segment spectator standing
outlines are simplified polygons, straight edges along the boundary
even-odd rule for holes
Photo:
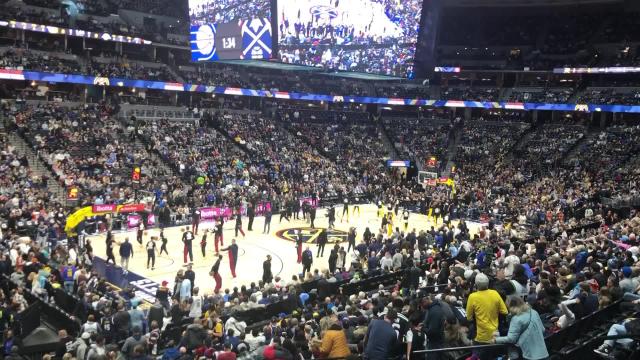
[[[426,342],[427,338],[423,330],[423,323],[420,318],[415,318],[411,320],[411,329],[407,332],[406,339],[407,345],[406,356],[407,360],[416,359],[424,359],[424,354],[418,355],[414,353],[417,351],[426,350]]]
[[[324,332],[321,345],[319,349],[323,357],[330,358],[342,358],[351,355],[346,336],[344,331],[338,320],[337,316],[332,315],[330,319],[331,323],[328,329]]]
[[[498,328],[499,319],[499,315],[506,315],[508,311],[504,302],[496,290],[489,289],[489,278],[485,275],[481,273],[475,277],[475,284],[477,291],[469,295],[466,308],[466,316],[469,321],[475,321],[476,327],[476,336],[474,340],[476,344],[488,344],[493,341],[494,335]],[[477,355],[482,360],[491,358],[491,353],[486,351],[479,351]]]
[[[124,358],[128,360],[134,358],[134,352],[139,346],[142,347],[144,354],[146,347],[146,339],[142,337],[142,333],[140,327],[136,326],[132,328],[132,336],[128,337],[125,341],[121,349],[121,352]]]
[[[544,333],[545,329],[538,312],[530,308],[520,296],[512,296],[507,299],[509,311],[512,316],[509,327],[508,335],[503,337],[495,337],[494,342],[498,344],[515,344],[521,349],[523,358],[527,360],[535,360],[546,359],[549,355],[545,344]]]
[[[389,308],[383,319],[375,319],[370,322],[364,341],[365,345],[364,355],[364,359],[371,360],[388,359],[393,353],[397,346],[398,339],[396,331],[392,325],[395,321],[397,317],[396,311]]]
[[[438,300],[431,297],[430,295],[425,298],[427,312],[424,323],[424,331],[427,337],[428,349],[438,349],[444,347],[445,343],[445,326],[446,316],[443,308],[445,305]],[[438,360],[442,357],[440,353],[429,354],[430,359]]]

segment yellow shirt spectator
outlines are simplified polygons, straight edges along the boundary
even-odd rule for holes
[[[469,297],[466,308],[466,315],[468,320],[475,320],[476,326],[476,334],[475,341],[486,343],[493,339],[493,334],[498,328],[499,314],[507,315],[508,311],[504,302],[496,290],[488,289],[472,293]]]

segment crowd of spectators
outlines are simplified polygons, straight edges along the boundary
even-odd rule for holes
[[[80,108],[67,108],[52,104],[20,108],[10,114],[10,122],[50,169],[64,188],[78,187],[88,203],[122,203],[134,199],[134,191],[130,185],[130,177],[133,166],[143,164],[145,176],[141,179],[141,188],[151,190],[160,185],[157,165],[149,156],[147,152],[129,141],[131,129],[124,128],[112,115],[113,108],[106,105],[90,105]]]
[[[285,358],[363,354],[368,356],[400,354],[436,346],[461,346],[476,343],[507,342],[509,338],[491,336],[496,330],[512,338],[516,327],[498,319],[507,313],[532,312],[541,325],[523,335],[532,340],[519,345],[527,353],[548,353],[541,336],[549,335],[637,290],[626,287],[625,279],[634,279],[640,272],[635,268],[640,220],[632,214],[627,221],[596,200],[602,191],[636,192],[637,169],[626,166],[633,154],[638,128],[623,126],[605,130],[595,141],[586,142],[583,161],[600,151],[602,162],[540,172],[536,165],[551,154],[564,152],[585,130],[579,127],[543,126],[526,143],[525,161],[513,161],[507,154],[529,126],[519,123],[497,124],[482,122],[464,125],[458,151],[455,193],[397,182],[387,183],[361,160],[383,158],[379,130],[364,114],[286,109],[272,119],[262,114],[239,112],[206,115],[197,123],[134,122],[129,129],[111,118],[112,109],[102,105],[68,110],[44,105],[12,112],[11,120],[62,180],[83,186],[106,203],[128,198],[117,169],[140,162],[154,168],[149,152],[156,152],[168,163],[176,163],[176,172],[184,181],[203,176],[205,182],[189,188],[177,180],[168,185],[143,184],[143,189],[159,186],[170,203],[182,199],[177,209],[186,214],[185,203],[221,203],[263,192],[330,195],[350,191],[380,191],[384,202],[414,200],[419,212],[441,214],[446,221],[431,229],[373,229],[373,237],[358,239],[356,249],[341,266],[325,271],[321,267],[301,279],[264,279],[249,286],[202,295],[185,273],[173,283],[160,286],[157,303],[144,310],[127,288],[115,296],[85,260],[91,252],[76,246],[74,238],[44,254],[41,242],[18,239],[14,222],[3,229],[3,242],[12,250],[3,271],[20,290],[6,290],[16,315],[29,306],[20,297],[20,291],[29,291],[46,300],[57,290],[72,293],[81,305],[73,315],[80,331],[60,333],[59,357],[69,354],[97,360],[102,353],[138,359],[164,351],[186,359],[194,356],[271,359],[273,351]],[[27,219],[56,222],[56,207],[49,203],[43,182],[32,177],[26,164],[3,139],[2,150],[3,186],[6,216],[16,222]],[[384,125],[410,151],[432,153],[452,126],[385,118]],[[295,301],[297,309],[256,328],[251,319],[238,320],[244,311],[285,301]],[[335,284],[367,284],[369,277],[394,275],[398,282],[344,294],[331,290]],[[472,216],[476,210],[492,220],[476,234],[470,233],[464,221],[452,227],[449,219]],[[501,309],[485,319],[478,296],[491,297]],[[619,169],[620,179],[604,180],[588,172],[589,168]],[[123,146],[138,136],[148,148]],[[307,282],[318,282],[313,293],[302,290]],[[468,330],[471,319],[476,321],[475,336]],[[18,325],[9,321],[6,328],[17,329]],[[321,155],[338,149],[334,157]],[[231,189],[231,197],[217,190]],[[13,343],[11,332],[3,340]],[[28,261],[30,251],[38,261]],[[24,253],[28,262],[18,261]]]
[[[193,190],[192,196],[199,205],[214,205],[233,204],[232,198],[236,195],[234,191],[240,189],[254,187],[254,193],[258,191],[256,184],[250,181],[247,160],[240,150],[236,149],[230,140],[214,129],[195,123],[176,121],[163,120],[156,122],[148,122],[138,127],[139,135],[149,146],[149,150],[157,153],[166,163],[171,164],[175,172],[188,183],[195,184],[197,178],[201,177],[205,180],[199,188]],[[186,191],[177,187],[173,189],[172,198],[186,198]],[[247,194],[243,190],[241,195],[247,195]]]
[[[481,101],[498,101],[500,96],[500,88],[473,88],[469,87],[465,88],[455,87],[446,87],[441,89],[440,98],[444,100],[458,100]]]
[[[94,62],[89,64],[87,72],[93,76],[113,78],[120,78],[141,80],[158,81],[173,82],[177,81],[173,74],[169,71],[165,65],[154,67],[144,66],[138,63],[123,59],[122,61],[106,63]]]
[[[636,105],[640,104],[640,90],[636,89],[631,89],[625,88],[621,89],[607,88],[599,88],[597,89],[588,89],[580,95],[577,102],[579,103],[600,104],[604,105],[617,104],[621,104]]]
[[[520,160],[528,163],[528,168],[539,166],[547,167],[552,166],[562,159],[575,143],[579,141],[584,136],[586,131],[585,127],[578,125],[572,125],[550,124],[542,127],[537,131],[533,135],[519,154]]]
[[[189,4],[189,13],[192,25],[217,24],[229,23],[235,20],[242,20],[247,21],[254,18],[269,18],[270,12],[270,2],[265,0],[255,1],[233,0],[216,1],[212,0],[192,0]]]
[[[383,125],[395,146],[398,151],[398,155],[407,159],[413,159],[417,162],[425,163],[431,157],[436,157],[438,161],[442,161],[448,149],[450,139],[451,125],[446,122],[431,122],[420,119],[398,118],[386,117],[382,119]]]
[[[415,50],[413,46],[406,45],[378,46],[368,46],[364,45],[351,48],[335,48],[324,45],[317,45],[305,44],[296,46],[283,44],[280,48],[280,59],[283,63],[287,63],[317,67],[332,71],[352,71],[402,77],[407,77],[413,71],[413,57]]]
[[[389,153],[382,139],[383,135],[375,124],[370,121],[367,113],[347,112],[343,113],[337,112],[295,110],[291,113],[285,114],[286,125],[292,132],[308,141],[308,143],[340,164],[345,164],[347,168],[356,169],[367,174],[382,173],[383,161],[389,157]]]
[[[40,214],[49,214],[60,209],[60,202],[54,199],[48,185],[46,176],[36,175],[27,158],[18,154],[16,150],[9,142],[7,136],[3,134],[0,138],[0,201],[3,205],[0,209],[0,217],[7,227],[3,227],[1,231],[6,231],[9,227],[17,233],[23,235],[27,233],[28,223],[37,222]],[[53,232],[61,231],[58,224],[52,224]]]
[[[529,125],[525,123],[517,122],[512,122],[508,123],[498,122],[470,121],[464,127],[461,139],[458,143],[455,162],[466,175],[474,171],[479,172],[494,168],[498,164],[503,162]]]
[[[610,193],[606,195],[612,197],[622,197],[633,198],[638,196],[638,190],[634,184],[637,180],[638,172],[631,162],[633,153],[637,150],[640,139],[640,129],[636,126],[618,126],[609,127],[606,131],[595,132],[579,145],[574,156],[568,161],[570,165],[580,167],[595,178],[604,179],[610,183],[607,187]]]
[[[574,94],[574,90],[570,88],[534,88],[522,89],[514,88],[507,99],[505,99],[506,101],[519,102],[546,103],[568,103],[570,98]]]
[[[0,57],[0,67],[9,68],[58,73],[82,73],[82,67],[78,62],[64,58],[59,57],[54,53],[47,53],[18,48],[3,51]]]
[[[410,98],[429,99],[431,98],[430,87],[428,86],[414,84],[411,86],[404,86],[393,84],[387,85],[383,83],[379,83],[375,85],[375,95],[379,97],[400,98]]]
[[[295,135],[273,119],[263,116],[252,115],[242,116],[227,116],[219,117],[220,126],[238,143],[246,147],[255,159],[260,162],[265,169],[266,178],[276,182],[281,193],[289,191],[307,195],[317,194],[321,197],[331,197],[339,194],[358,193],[365,193],[362,174],[354,174],[344,165],[336,163],[321,155],[317,149],[302,138]],[[258,133],[251,130],[256,128],[262,129]],[[289,114],[283,114],[285,123]]]
[[[217,86],[237,87],[275,91],[284,91],[338,95],[374,96],[396,98],[409,98],[481,101],[494,101],[552,103],[628,104],[633,105],[637,104],[640,98],[640,92],[632,83],[611,79],[611,83],[604,82],[602,87],[594,83],[598,87],[589,87],[573,99],[577,91],[574,87],[562,87],[562,82],[552,82],[558,79],[548,78],[553,84],[548,86],[544,86],[544,78],[532,83],[532,87],[503,88],[498,86],[445,86],[440,89],[439,95],[432,95],[432,88],[412,81],[384,81],[352,80],[328,74],[324,71],[291,71],[266,67],[255,67],[250,69],[246,66],[231,64],[212,64],[180,65],[172,69],[167,65],[159,63],[151,65],[137,60],[136,54],[121,56],[117,53],[106,50],[96,51],[97,57],[83,57],[86,55],[73,55],[70,49],[65,50],[59,41],[49,42],[41,39],[21,43],[19,47],[4,50],[0,66],[27,70],[107,76],[135,79],[174,82],[183,81],[187,83]],[[375,57],[373,61],[380,61],[389,64],[401,58],[389,58],[389,62],[383,58]],[[357,51],[379,51],[375,47]],[[46,52],[32,49],[48,49]]]

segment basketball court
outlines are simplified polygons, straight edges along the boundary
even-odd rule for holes
[[[235,279],[231,276],[228,253],[224,251],[219,252],[223,255],[219,271],[222,278],[222,289],[237,287],[259,281],[262,276],[262,264],[268,254],[272,256],[272,272],[274,277],[279,276],[286,282],[290,281],[293,275],[300,275],[303,266],[297,263],[297,254],[293,235],[296,230],[300,230],[306,243],[303,247],[309,246],[315,258],[311,269],[328,270],[328,259],[331,247],[336,243],[347,245],[347,232],[351,226],[357,229],[357,244],[362,239],[362,235],[367,227],[376,235],[382,221],[377,216],[377,207],[373,205],[360,205],[360,213],[352,214],[353,206],[349,208],[349,218],[341,219],[342,207],[337,207],[335,228],[329,231],[328,242],[322,257],[316,257],[316,249],[315,240],[320,230],[328,227],[327,209],[318,209],[315,223],[316,229],[311,229],[309,223],[303,219],[279,222],[280,215],[273,214],[270,234],[263,234],[264,217],[255,217],[252,231],[247,231],[246,227],[248,220],[244,217],[243,224],[246,237],[240,235],[235,239],[239,248]],[[94,250],[95,260],[95,268],[101,273],[117,288],[133,285],[138,295],[148,301],[153,301],[156,290],[162,281],[167,281],[169,288],[173,288],[176,273],[181,269],[186,270],[186,265],[183,260],[182,226],[165,228],[164,235],[168,240],[167,247],[170,255],[157,255],[155,270],[147,269],[147,252],[145,246],[150,237],[159,235],[160,229],[147,229],[142,245],[137,244],[135,231],[113,233],[116,244],[122,243],[127,236],[134,247],[134,256],[130,261],[128,274],[124,274],[119,266],[118,245],[113,248],[118,265],[105,265],[105,233],[89,237]],[[213,228],[214,222],[200,223],[198,234],[193,242],[193,270],[196,274],[195,286],[200,288],[200,294],[212,294],[215,283],[209,272],[215,260],[214,233],[207,233],[207,243],[205,256],[201,253],[200,242],[204,231]],[[435,224],[424,215],[412,213],[409,219],[409,229],[428,230]],[[224,223],[224,248],[230,244],[235,235],[235,221],[231,220]],[[394,222],[394,227],[404,228],[400,211]],[[480,225],[471,223],[467,225],[472,233],[477,232]],[[347,263],[350,263],[353,252],[347,254]],[[158,240],[157,248],[162,244]]]

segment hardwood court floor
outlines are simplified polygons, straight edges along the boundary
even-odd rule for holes
[[[362,235],[367,227],[375,234],[381,225],[381,220],[377,215],[377,207],[373,205],[360,205],[360,213],[352,214],[353,206],[349,208],[350,216],[341,220],[342,206],[336,208],[336,230],[329,233],[329,242],[322,257],[316,257],[316,246],[314,242],[318,230],[310,229],[307,221],[301,219],[279,222],[279,215],[273,215],[270,234],[263,234],[264,217],[255,217],[252,232],[246,229],[248,218],[243,218],[245,237],[240,234],[236,239],[239,249],[235,280],[230,274],[228,252],[219,252],[224,256],[220,266],[220,274],[222,278],[222,290],[256,282],[262,278],[262,264],[268,253],[272,258],[272,271],[274,276],[280,276],[287,284],[293,276],[302,272],[302,265],[297,263],[297,255],[294,242],[290,240],[294,230],[300,229],[314,255],[312,270],[317,268],[321,271],[328,268],[328,259],[332,243],[340,243],[346,247],[346,233],[352,226],[357,228],[357,244],[362,239]],[[168,240],[167,247],[170,255],[164,254],[156,257],[156,265],[154,270],[146,268],[147,254],[145,247],[149,237],[159,235],[159,229],[147,229],[142,245],[137,244],[135,231],[114,233],[115,243],[122,243],[127,236],[134,247],[134,255],[129,264],[129,274],[123,275],[119,265],[118,244],[114,250],[118,266],[104,265],[100,259],[106,259],[104,234],[90,237],[95,256],[99,257],[96,262],[100,272],[106,273],[108,279],[119,288],[129,284],[134,286],[140,296],[147,300],[152,300],[156,289],[162,281],[167,281],[172,290],[176,273],[181,269],[186,269],[186,265],[183,261],[182,226],[165,229],[164,233]],[[201,253],[200,242],[205,229],[213,229],[213,223],[201,223],[196,238],[193,242],[193,269],[196,274],[195,285],[200,288],[200,294],[209,294],[213,292],[215,283],[209,272],[215,260],[214,233],[207,233],[207,243],[205,257]],[[409,229],[427,230],[434,225],[432,220],[423,215],[412,213],[409,219]],[[235,235],[235,220],[230,220],[224,224],[224,246],[228,246]],[[326,228],[328,224],[325,209],[317,209],[316,228]],[[404,228],[400,211],[394,222],[394,227]],[[473,234],[478,230],[479,224],[467,224]],[[348,253],[346,263],[350,263],[353,253]],[[157,245],[159,250],[161,244],[158,240]]]

